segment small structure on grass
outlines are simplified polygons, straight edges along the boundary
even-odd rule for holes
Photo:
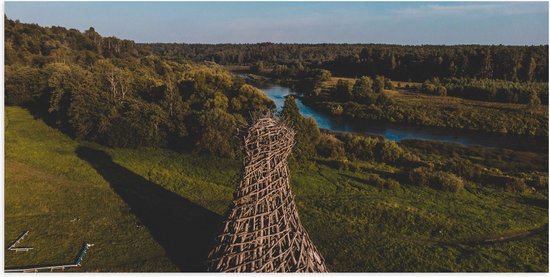
[[[223,232],[217,239],[218,245],[209,253],[208,269],[212,271],[227,272],[327,272],[323,258],[310,239],[300,220],[290,185],[287,159],[291,153],[294,142],[294,131],[271,117],[267,116],[259,119],[249,128],[244,140],[245,160],[245,165],[241,180],[236,192],[225,222]]]
[[[28,229],[27,231],[23,232],[8,248],[8,250],[17,252],[21,251],[25,251],[25,252],[29,251],[33,249],[33,247],[19,247],[17,246],[29,233]]]
[[[30,272],[49,271],[53,272],[55,270],[64,270],[67,268],[80,267],[83,259],[88,249],[94,245],[94,244],[85,243],[81,249],[77,257],[73,263],[69,264],[50,265],[44,266],[31,266],[20,268],[9,268],[5,269],[5,273],[14,272]]]

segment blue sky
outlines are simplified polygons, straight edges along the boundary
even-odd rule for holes
[[[403,44],[486,44],[529,45],[548,44],[548,2],[5,2],[5,13],[11,19],[48,26],[54,25],[84,30],[92,26],[102,35],[134,40],[138,42],[237,43],[269,42],[302,43],[380,43]]]

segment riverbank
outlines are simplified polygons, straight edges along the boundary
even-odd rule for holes
[[[292,89],[294,85],[291,80],[274,80],[255,75],[247,79],[258,87],[276,103],[278,110],[282,108],[286,95],[293,95],[297,96],[297,104],[302,115],[306,117],[313,117],[320,128],[336,132],[348,132],[361,134],[380,135],[392,141],[400,141],[406,139],[415,139],[472,145],[478,145],[486,147],[505,148],[525,151],[548,152],[548,138],[543,136],[512,135],[500,133],[491,133],[483,131],[477,131],[460,128],[450,128],[442,126],[431,126],[419,125],[408,122],[392,122],[382,119],[359,118],[346,113],[340,114],[335,114],[317,107],[315,103],[308,102],[308,98]],[[490,106],[493,103],[481,103]],[[335,105],[342,105],[340,102]]]
[[[313,97],[305,97],[301,100],[306,104],[320,111],[337,116],[342,116],[349,120],[362,120],[381,121],[391,123],[398,123],[410,126],[421,126],[445,128],[451,130],[466,130],[494,134],[518,135],[536,137],[547,137],[548,131],[548,112],[543,107],[532,111],[527,110],[527,105],[493,103],[467,100],[451,97],[428,96],[415,93],[399,93],[389,94],[391,102],[383,105],[367,105],[354,102],[337,102],[317,99]]]
[[[463,130],[478,132],[489,135],[500,134],[548,138],[548,106],[479,101],[449,96],[430,95],[416,92],[412,87],[417,87],[421,84],[406,83],[390,80],[391,86],[384,89],[384,102],[368,103],[361,100],[343,101],[334,89],[338,82],[346,82],[351,85],[357,80],[348,78],[339,78],[333,77],[328,80],[321,82],[319,90],[315,93],[304,91],[302,102],[320,111],[333,115],[342,116],[349,120],[371,120],[403,124],[409,126],[433,127],[444,128],[450,131]]]

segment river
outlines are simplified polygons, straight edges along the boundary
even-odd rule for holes
[[[481,133],[467,130],[458,130],[443,128],[429,127],[367,121],[356,121],[352,122],[340,116],[331,115],[319,112],[310,107],[304,105],[299,99],[295,99],[302,115],[306,117],[313,117],[320,128],[326,129],[339,132],[349,132],[376,135],[380,135],[391,141],[400,141],[406,139],[415,139],[436,141],[461,144],[466,145],[478,145],[488,147],[503,148],[519,150],[540,151],[547,151],[548,147],[548,142],[547,138],[539,137]],[[297,95],[290,88],[273,84],[268,84],[259,88],[275,102],[278,111],[281,111],[286,95]]]

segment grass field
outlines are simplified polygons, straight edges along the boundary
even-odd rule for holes
[[[110,149],[92,143],[75,141],[31,116],[25,109],[6,106],[5,211],[5,244],[8,245],[27,229],[31,232],[20,245],[35,247],[31,252],[5,252],[5,267],[12,267],[73,262],[83,242],[95,244],[85,257],[80,271],[204,271],[203,263],[239,178],[240,161],[178,153],[161,149]],[[467,185],[465,190],[453,193],[403,184],[396,190],[381,189],[369,183],[369,176],[376,174],[387,178],[399,173],[399,169],[386,164],[362,162],[363,171],[336,170],[319,162],[291,166],[292,186],[303,223],[333,271],[548,271],[548,209],[548,192],[513,193],[502,189]],[[525,232],[540,228],[539,233],[512,241],[486,244],[480,242],[487,239]]]

